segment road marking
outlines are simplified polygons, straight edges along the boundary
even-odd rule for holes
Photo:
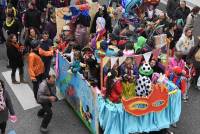
[[[32,90],[28,84],[12,84],[11,77],[11,71],[5,71],[7,72],[2,72],[2,74],[6,80],[12,90],[20,103],[24,110],[26,110],[37,107],[38,106],[40,105],[38,103],[37,105],[36,99],[35,101],[34,95]],[[18,76],[16,79],[19,81],[18,71],[16,72],[16,76]]]

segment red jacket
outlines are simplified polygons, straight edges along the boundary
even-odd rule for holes
[[[111,95],[109,97],[110,101],[114,102],[112,103],[116,103],[120,102],[121,98],[121,96],[123,89],[121,81],[117,80],[119,81],[115,81],[117,82],[113,85],[111,92]]]

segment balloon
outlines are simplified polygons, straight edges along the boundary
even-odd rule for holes
[[[126,9],[124,10],[128,13],[134,13],[134,12],[133,8],[134,10],[137,6],[138,7],[142,5],[142,0],[122,0],[122,6]]]

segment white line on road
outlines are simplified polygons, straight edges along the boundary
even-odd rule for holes
[[[11,71],[5,71],[7,72],[2,72],[3,75],[7,82],[17,98],[24,110],[26,110],[39,106],[35,100],[32,89],[30,87],[28,84],[12,84],[11,77]],[[19,80],[18,71],[16,73],[18,77],[17,76],[17,80]]]

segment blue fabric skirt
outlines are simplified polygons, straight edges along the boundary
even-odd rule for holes
[[[167,108],[160,112],[153,112],[143,116],[134,116],[130,114],[125,111],[122,104],[115,104],[109,101],[110,102],[106,101],[101,97],[103,96],[98,96],[97,103],[98,101],[98,105],[99,119],[100,125],[104,131],[104,134],[126,134],[140,132],[145,132],[158,131],[164,128],[169,128],[171,124],[176,123],[179,119],[181,112],[181,91],[179,90],[176,94],[170,95],[169,99],[169,103]]]

